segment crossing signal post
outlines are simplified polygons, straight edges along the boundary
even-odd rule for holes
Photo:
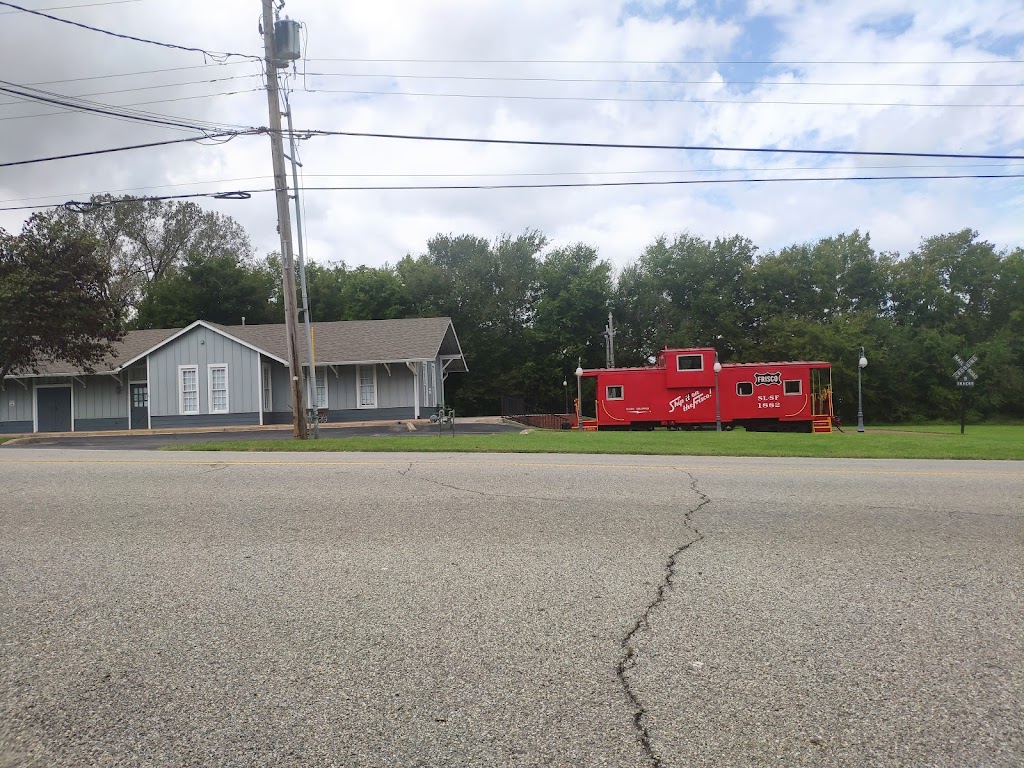
[[[973,355],[969,358],[965,359],[956,353],[953,358],[959,367],[953,375],[957,387],[960,391],[960,433],[965,434],[966,396],[967,391],[973,387],[978,377],[972,367],[976,362],[979,356]]]

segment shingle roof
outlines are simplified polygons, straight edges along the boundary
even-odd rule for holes
[[[449,317],[361,321],[313,322],[313,331],[316,363],[326,364],[343,364],[433,359],[439,354],[462,355]],[[216,326],[231,335],[282,359],[287,359],[285,325],[272,325]],[[304,339],[304,326],[300,331],[300,341]]]
[[[436,317],[390,320],[325,322],[313,324],[316,362],[323,365],[424,360],[431,360],[439,355],[450,355],[453,359],[448,371],[468,371],[450,317]],[[98,372],[116,371],[126,362],[157,347],[183,329],[155,329],[128,332],[122,341],[114,345],[114,354],[95,367]],[[211,322],[204,324],[283,360],[287,360],[285,324],[223,326]],[[81,373],[81,369],[64,362],[53,362],[40,366],[40,375],[69,375]]]
[[[152,329],[127,332],[121,342],[115,343],[111,353],[93,367],[96,372],[101,373],[117,371],[126,362],[144,353],[165,341],[180,329]],[[38,366],[40,376],[76,375],[83,372],[79,366],[63,361],[45,361]]]

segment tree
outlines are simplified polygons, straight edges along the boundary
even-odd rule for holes
[[[526,371],[531,395],[538,398],[537,403],[559,402],[563,394],[561,382],[572,378],[579,358],[586,367],[603,364],[602,334],[612,297],[612,264],[599,258],[597,250],[589,245],[578,244],[553,250],[544,255],[537,268],[537,296],[533,329],[534,348]]]
[[[751,322],[750,278],[756,246],[745,237],[719,238],[712,242],[684,233],[670,242],[662,236],[644,251],[637,263],[623,272],[617,303],[624,311],[624,321],[637,323],[637,331],[625,339],[632,358],[645,357],[666,346],[714,346],[728,359],[741,354],[748,347]]]
[[[438,235],[428,242],[426,253],[415,259],[406,256],[397,267],[413,312],[421,316],[444,315],[452,318],[469,361],[470,373],[450,379],[450,392],[462,413],[493,413],[502,393],[529,391],[529,365],[533,351],[534,304],[537,297],[537,258],[547,241],[538,231],[528,231],[516,237],[504,235],[492,242],[470,235]]]
[[[138,328],[184,327],[198,319],[224,324],[240,324],[243,318],[251,324],[277,322],[279,318],[273,310],[272,300],[277,290],[277,275],[264,265],[243,262],[229,253],[204,257],[194,253],[186,256],[185,263],[180,267],[174,267],[158,282],[153,285],[139,306],[135,323]]]
[[[59,221],[37,214],[29,219],[19,236],[12,236],[0,229],[0,378],[11,373],[36,372],[46,360],[64,360],[90,372],[112,349],[112,344],[123,336],[118,309],[109,292],[110,266],[95,240],[79,232],[71,232]]]
[[[70,231],[89,235],[96,240],[109,262],[111,273],[111,296],[119,306],[124,319],[131,319],[152,288],[191,257],[231,256],[242,262],[250,262],[255,254],[245,230],[229,216],[204,210],[194,203],[102,195],[91,197],[92,207],[84,214],[60,208],[44,216],[59,222]]]

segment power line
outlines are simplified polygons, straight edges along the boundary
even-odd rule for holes
[[[489,76],[473,75],[432,75],[377,73],[361,73],[345,72],[339,73],[306,71],[299,74],[309,77],[336,77],[470,81],[507,82],[541,82],[583,84],[605,84],[724,85],[810,86],[819,87],[903,87],[926,88],[1017,88],[1024,87],[1024,83],[921,83],[808,81],[747,80],[637,79],[530,77]]]
[[[562,64],[585,65],[657,65],[674,66],[697,65],[728,65],[732,66],[747,65],[757,66],[786,65],[938,65],[946,66],[1004,64],[1023,64],[1024,60],[1018,59],[962,60],[813,60],[634,60],[504,59],[450,59],[428,58],[310,58],[306,61],[360,63],[473,64],[479,65],[496,64]]]
[[[166,48],[200,53],[215,60],[219,58],[238,57],[259,61],[263,61],[259,56],[229,52],[213,52],[200,48],[161,42],[125,34],[118,33],[51,15],[43,12],[26,8],[4,0],[0,0],[0,5],[65,24],[121,39],[144,43]]]
[[[1024,155],[1002,155],[984,154],[838,150],[812,149],[732,147],[697,145],[676,145],[554,141],[498,139],[440,136],[320,130],[302,130],[295,133],[304,136],[339,136],[404,140],[530,146],[619,149],[725,152],[838,156],[867,156],[944,159],[1014,160],[1024,160]]]
[[[114,153],[147,148],[192,142],[199,142],[203,138],[214,140],[224,138],[230,140],[240,135],[256,134],[264,132],[261,128],[242,132],[227,132],[207,135],[203,137],[195,137],[154,142],[97,150],[93,150],[46,157],[0,163],[0,168],[13,167],[74,158]]]
[[[125,105],[119,105],[124,107],[142,106],[208,98],[215,98],[261,92],[264,88],[255,88],[236,91],[222,92],[140,102],[135,102]],[[27,115],[19,115],[4,117],[0,117],[0,121],[6,121],[61,116],[77,113],[76,109],[60,109],[47,113],[35,113]],[[240,124],[220,123],[208,123],[211,127],[239,129],[243,130],[248,127]]]
[[[674,170],[654,169],[634,171],[575,171],[466,173],[302,173],[302,178],[486,178],[546,178],[564,176],[632,176],[644,174],[691,173],[783,173],[814,170],[805,166],[784,166],[773,168],[697,168]],[[241,176],[233,178],[205,179],[201,181],[184,181],[174,184],[155,184],[148,186],[131,186],[114,189],[106,189],[99,193],[84,191],[39,196],[32,198],[10,198],[0,203],[28,203],[40,200],[65,199],[88,195],[114,195],[154,189],[167,189],[204,184],[227,184],[242,181],[272,180],[272,176]],[[839,171],[865,169],[914,169],[947,168],[952,170],[971,168],[1015,168],[1021,163],[969,163],[962,165],[929,164],[833,166],[816,170]]]
[[[215,98],[261,92],[264,88],[253,88],[236,91],[221,92],[140,102],[135,102],[125,105],[119,105],[124,107],[142,106],[208,98]],[[71,109],[61,109],[46,113],[35,113],[27,115],[19,115],[4,117],[0,117],[0,121],[6,121],[61,116],[74,114],[79,110]],[[220,123],[209,123],[209,125],[221,128],[245,129],[248,127],[240,124]]]
[[[225,126],[207,121],[194,120],[188,123],[185,119],[139,110],[128,110],[99,102],[93,102],[77,97],[71,97],[44,90],[19,85],[8,81],[0,80],[0,92],[9,94],[22,99],[110,117],[121,120],[140,122],[167,127],[205,132],[212,130],[223,130]]]
[[[137,76],[143,75],[203,69],[217,68],[236,65],[250,64],[252,62],[234,61],[224,61],[211,64],[206,64],[148,70],[73,78],[27,83],[28,86],[50,85],[66,83]]]
[[[103,2],[96,2],[72,5],[55,6],[33,9],[37,11],[62,10],[71,10],[81,8],[102,6],[119,4],[123,4],[131,2],[138,2],[141,0],[107,0]],[[23,12],[19,10],[0,11],[0,15],[5,15]]]
[[[145,86],[107,91],[78,94],[68,97],[71,98],[81,98],[110,95],[166,88],[182,87],[194,85],[201,85],[217,83],[241,79],[259,77],[262,75],[256,74],[249,75],[240,75],[175,83],[158,84]],[[0,102],[0,107],[13,105],[18,102]]]
[[[649,103],[730,104],[804,106],[831,106],[844,107],[853,106],[876,107],[925,107],[1012,108],[1024,106],[1024,104],[988,104],[942,103],[876,102],[850,102],[728,99],[678,97],[614,97],[521,95],[501,94],[432,93],[420,92],[376,91],[337,89],[305,88],[306,93],[339,93],[356,95],[481,99],[493,99],[559,101],[608,102]]]
[[[812,170],[801,166],[785,166],[787,167],[734,168],[666,169],[603,171],[502,172],[480,173],[371,173],[315,174],[302,173],[302,178],[481,178],[521,178],[600,176],[617,176],[666,174],[787,172]],[[116,194],[210,184],[225,184],[248,181],[272,180],[272,176],[254,176],[229,178],[105,190],[99,193],[82,192],[58,193],[33,197],[3,199],[0,203],[28,202],[93,194]],[[861,165],[848,169],[925,169],[942,168],[955,169],[1005,167],[1015,167],[1020,163],[971,163],[967,164],[902,164]],[[842,171],[848,168],[838,167],[824,170]]]
[[[612,182],[577,182],[534,184],[452,185],[304,187],[305,191],[472,191],[519,189],[555,189],[578,188],[694,185],[807,182],[865,181],[960,180],[1011,179],[1024,178],[1024,174],[960,174],[956,175],[823,176],[811,177],[719,179],[702,179]],[[194,193],[178,195],[130,198],[134,201],[185,199],[203,197],[225,199],[247,199],[254,194],[275,192],[275,188],[263,188],[216,193]],[[0,211],[14,211],[61,207],[53,204],[9,207],[0,208]],[[80,206],[90,206],[88,202],[70,201],[62,205],[74,209]],[[101,205],[113,205],[123,201],[114,200]]]

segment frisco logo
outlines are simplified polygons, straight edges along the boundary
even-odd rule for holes
[[[781,372],[773,372],[769,373],[754,373],[754,385],[778,385],[782,383],[782,377]]]
[[[691,392],[686,395],[680,395],[669,402],[669,413],[673,413],[677,408],[681,408],[685,412],[691,410],[703,402],[713,397],[710,390],[706,392],[702,391]]]

